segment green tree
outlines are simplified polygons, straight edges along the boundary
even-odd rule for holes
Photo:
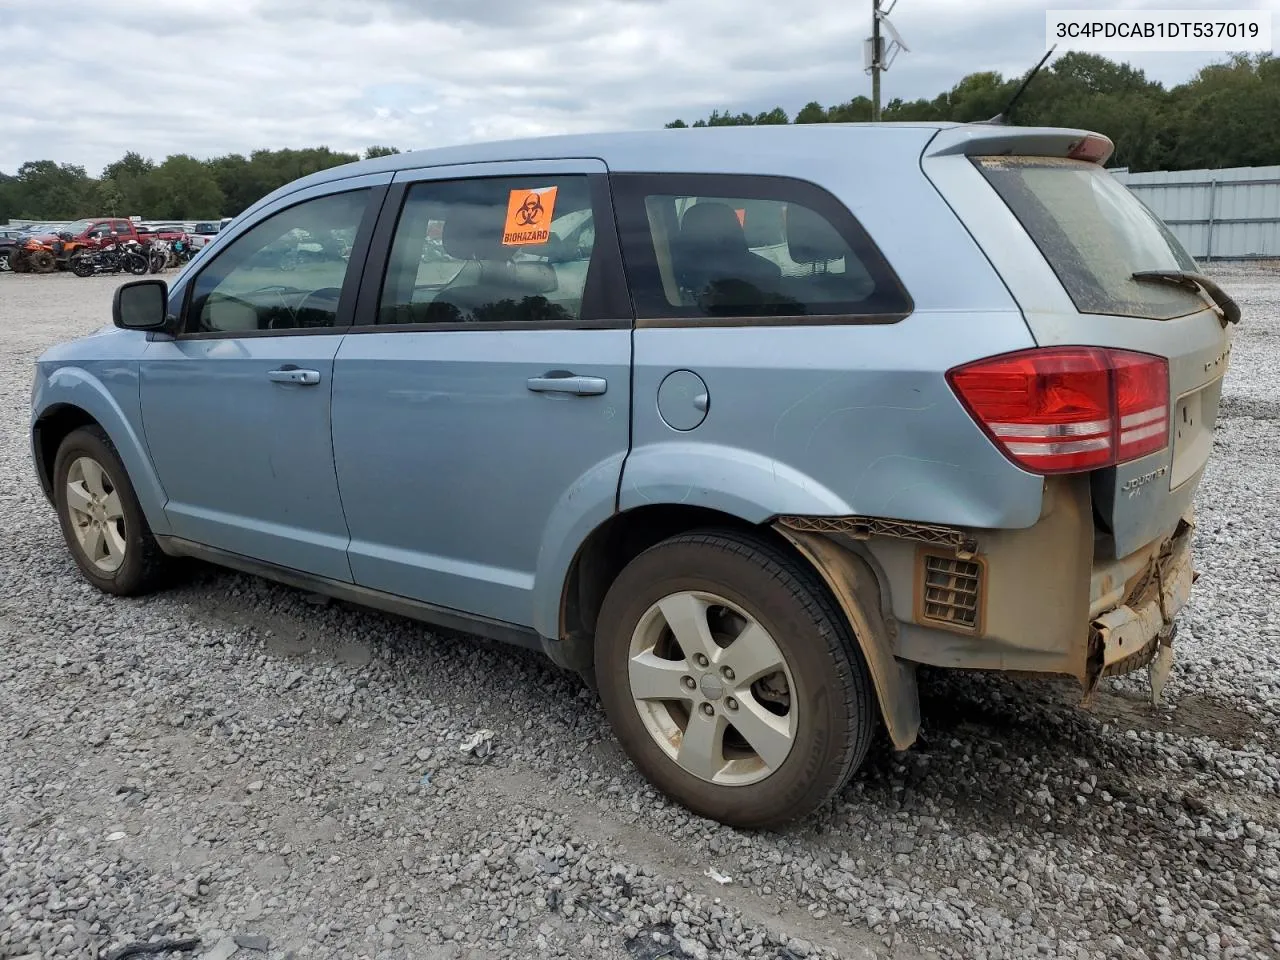
[[[811,101],[802,108],[797,114],[795,119],[795,123],[800,124],[823,123],[828,122],[827,112],[817,101]]]
[[[183,153],[168,157],[152,174],[151,178],[155,191],[155,205],[147,214],[158,219],[211,218],[219,216],[224,202],[224,196],[212,171],[204,162]]]
[[[95,186],[83,167],[70,164],[58,164],[51,160],[25,162],[18,170],[14,188],[16,216],[25,219],[73,219],[92,214]]]
[[[1219,167],[1239,165],[1267,165],[1280,163],[1280,60],[1269,54],[1253,56],[1237,55],[1227,63],[1204,68],[1193,80],[1174,91],[1173,111],[1176,132],[1174,150],[1192,167]]]
[[[116,179],[105,177],[98,181],[98,204],[100,211],[112,216],[132,215],[124,213],[127,209],[125,193]]]
[[[1055,126],[1095,130],[1108,136],[1116,145],[1110,162],[1141,170],[1280,164],[1280,59],[1271,54],[1239,55],[1199,71],[1189,82],[1167,89],[1132,66],[1092,54],[1069,51],[1033,78],[1008,121],[1015,124]],[[982,71],[965,76],[949,90],[930,100],[891,100],[884,109],[885,120],[983,122],[1003,112],[1026,75],[1007,78],[993,71]],[[825,108],[815,100],[805,104],[795,116],[794,123],[869,122],[872,102],[863,95]],[[696,127],[784,122],[782,108],[758,115],[717,110],[691,124]],[[687,126],[682,119],[667,126]]]
[[[401,154],[398,148],[390,146],[375,145],[367,148],[364,154],[364,159],[370,159]]]
[[[118,209],[114,210],[104,205],[100,212],[123,215],[139,215],[156,204],[154,173],[156,169],[155,162],[131,150],[119,160],[105,167],[101,180],[115,185],[115,191],[109,199]],[[101,201],[106,204],[109,198],[101,195]]]

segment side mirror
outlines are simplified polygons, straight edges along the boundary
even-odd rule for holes
[[[123,329],[140,330],[161,330],[166,326],[168,293],[167,284],[164,280],[148,278],[123,284],[115,291],[112,308],[114,325]]]

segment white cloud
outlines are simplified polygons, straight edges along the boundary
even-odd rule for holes
[[[792,114],[811,98],[828,105],[870,91],[862,66],[861,39],[868,29],[868,0],[343,0],[221,0],[217,3],[175,4],[144,0],[99,0],[90,4],[32,3],[6,6],[0,58],[8,81],[0,87],[0,170],[12,171],[24,160],[45,159],[84,164],[93,174],[131,148],[158,160],[175,151],[204,157],[253,149],[321,145],[352,151],[377,143],[416,148],[509,136],[657,126],[678,116],[691,121],[715,108],[758,112],[780,104]],[[1043,54],[1045,9],[1107,6],[1094,0],[901,0],[892,18],[910,46],[885,77],[884,97],[932,97],[976,69],[1021,74]],[[1161,54],[1130,58],[1156,80],[1177,83],[1216,57]],[[1127,6],[1203,8],[1212,1],[1146,0]],[[1280,9],[1280,0],[1233,0],[1233,5]]]

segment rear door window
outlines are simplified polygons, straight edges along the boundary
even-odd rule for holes
[[[589,287],[597,261],[590,179],[584,175],[533,175],[418,182],[409,188],[396,229],[377,316],[380,324],[573,324],[591,317]]]
[[[893,321],[911,312],[910,299],[889,264],[848,209],[830,194],[811,183],[783,178],[734,175],[678,174],[621,174],[612,177],[629,281],[639,319],[783,318],[832,320]]]
[[[1168,320],[1207,309],[1205,302],[1196,292],[1179,287],[1132,280],[1134,272],[1152,270],[1197,270],[1195,262],[1165,224],[1131,192],[1102,167],[1087,161],[1034,157],[982,157],[974,163],[1025,228],[1059,278],[1079,312]]]

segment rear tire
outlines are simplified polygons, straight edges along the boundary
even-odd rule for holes
[[[879,723],[868,669],[846,619],[815,572],[802,561],[761,537],[729,531],[702,531],[675,536],[642,553],[623,570],[607,593],[596,628],[595,672],[602,703],[621,744],[645,777],[665,794],[700,815],[743,829],[769,828],[806,815],[831,799],[862,763]]]
[[[71,258],[70,264],[71,270],[76,277],[85,278],[92,276],[95,271],[95,266],[90,256],[83,253],[78,253]]]
[[[63,534],[74,560],[87,580],[101,590],[115,595],[136,595],[148,592],[160,584],[170,564],[153,537],[124,466],[106,433],[95,425],[73,430],[60,444],[53,469],[55,503]]]

